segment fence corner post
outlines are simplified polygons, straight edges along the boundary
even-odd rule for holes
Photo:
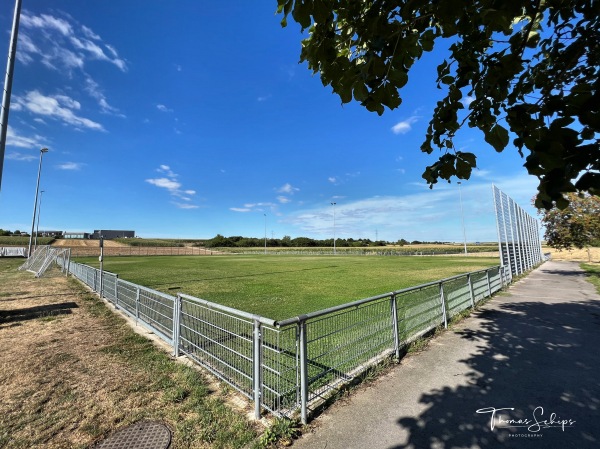
[[[307,346],[306,324],[305,320],[301,320],[298,324],[299,328],[300,342],[299,340],[300,363],[300,391],[301,413],[301,420],[302,424],[307,424],[308,420],[308,409],[307,405],[308,401],[308,369]]]
[[[255,419],[259,420],[261,416],[262,388],[262,330],[260,321],[255,318],[254,323],[253,341],[254,345],[253,356],[253,381],[254,397],[254,411]]]
[[[173,357],[179,357],[180,353],[179,349],[180,329],[181,307],[181,303],[182,299],[179,293],[178,293],[173,305],[173,328],[172,332],[173,342]]]
[[[486,271],[487,284],[488,290],[488,297],[490,297],[491,299],[492,294],[491,289],[490,272],[490,271],[488,268]]]
[[[400,355],[399,332],[398,320],[397,307],[397,299],[395,294],[392,294],[390,300],[391,311],[392,323],[392,327],[394,335],[394,352],[396,359],[399,364],[400,361]]]
[[[442,306],[442,310],[444,326],[446,328],[448,327],[447,312],[445,297],[444,293],[443,282],[440,282],[439,286],[440,296]]]

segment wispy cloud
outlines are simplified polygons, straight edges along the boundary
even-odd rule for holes
[[[100,88],[100,87],[92,78],[88,76],[85,81],[85,89],[88,94],[97,101],[100,108],[101,112],[114,115],[125,118],[125,115],[121,114],[118,109],[110,105],[107,100],[105,95]]]
[[[8,124],[7,133],[7,146],[17,147],[22,148],[39,148],[43,146],[43,143],[46,139],[43,137],[38,135],[28,136],[23,136],[19,134]]]
[[[266,202],[259,202],[257,203],[247,203],[242,206],[244,207],[230,207],[229,210],[236,212],[263,212],[268,210],[272,210],[276,207],[276,203]]]
[[[293,195],[294,193],[299,191],[300,189],[291,185],[290,183],[287,183],[280,187],[281,188],[276,189],[276,192],[286,194]]]
[[[77,23],[70,16],[58,17],[47,14],[34,15],[25,10],[21,15],[21,22],[22,30],[19,37],[20,43],[23,39],[26,43],[19,48],[21,62],[30,63],[38,59],[46,66],[57,70],[72,69],[84,69],[86,63],[91,60],[97,60],[109,62],[117,67],[122,71],[127,71],[127,64],[125,60],[119,57],[117,50],[112,46],[103,42],[102,38],[89,27]]]
[[[377,196],[353,200],[336,200],[335,213],[336,235],[341,238],[348,237],[365,237],[374,239],[377,231],[380,238],[395,242],[397,239],[458,242],[462,241],[462,228],[458,186],[453,183],[401,196]],[[497,237],[493,200],[490,183],[474,179],[462,184],[462,194],[467,241],[495,241]],[[299,210],[286,216],[280,220],[298,229],[299,234],[325,238],[333,236],[333,209],[328,203],[321,206]],[[536,212],[530,205],[531,197],[535,191],[535,178],[525,175],[505,178],[495,177],[495,183],[532,215]]]
[[[80,110],[81,106],[79,102],[68,96],[60,94],[49,96],[43,94],[36,90],[25,93],[25,97],[13,96],[13,109],[20,111],[25,110],[33,114],[51,118],[73,126],[79,129],[83,128],[100,131],[104,130],[102,125],[92,120],[78,115],[76,112]]]
[[[170,195],[178,199],[178,201],[172,201],[177,207],[183,209],[195,209],[200,207],[191,203],[193,195],[196,195],[196,191],[191,189],[182,189],[182,184],[177,179],[179,175],[172,171],[169,165],[162,164],[156,171],[164,176],[160,177],[146,179],[145,182],[160,188],[166,189]]]
[[[6,153],[6,157],[8,160],[23,161],[30,161],[37,160],[39,156],[37,156],[26,154],[16,152]]]
[[[157,104],[156,107],[159,111],[169,113],[173,112],[173,109],[171,109],[162,104]]]
[[[420,118],[420,116],[412,116],[407,119],[399,122],[392,127],[391,129],[394,134],[405,134],[412,130],[412,125],[417,122]]]
[[[63,170],[72,170],[76,171],[81,169],[82,168],[84,164],[83,163],[71,162],[67,162],[65,163],[56,165],[56,168]]]

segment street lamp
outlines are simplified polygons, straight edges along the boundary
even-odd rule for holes
[[[35,222],[37,208],[38,200],[39,185],[42,165],[43,154],[49,151],[47,148],[42,148],[40,151],[40,155],[38,171],[36,188],[34,206],[31,231],[29,240],[28,251],[28,259],[31,255],[31,251],[33,235],[34,234]]]
[[[266,214],[263,214],[264,216],[265,225],[264,230],[265,228],[264,235],[264,253],[266,256],[267,252],[267,218]]]
[[[40,199],[38,204],[37,221],[35,234],[35,238],[34,247],[37,248],[37,240],[39,233],[39,224],[41,212],[41,207],[44,190],[43,190],[41,191],[40,192]]]
[[[335,227],[335,208],[336,202],[331,202],[331,204],[333,207],[333,254],[336,255],[336,246]]]
[[[457,182],[459,189],[460,208],[461,210],[461,218],[463,231],[464,247],[464,252],[467,256],[467,252],[466,233],[464,219],[464,214],[462,202],[461,184],[460,180],[459,182]]]

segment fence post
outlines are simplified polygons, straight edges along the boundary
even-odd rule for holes
[[[394,338],[394,350],[396,359],[398,363],[400,362],[399,331],[398,326],[397,303],[397,299],[395,294],[392,294],[390,304],[391,308],[392,326]]]
[[[492,295],[491,290],[491,286],[489,270],[488,268],[486,271],[487,282],[488,290],[488,297],[491,297]]]
[[[301,413],[301,421],[303,424],[307,424],[308,412],[307,414],[308,392],[308,370],[307,347],[306,324],[305,320],[303,318],[298,325],[300,338],[299,346],[300,358],[300,391]]]
[[[118,298],[118,283],[119,279],[118,274],[115,274],[114,285],[114,290],[115,306],[118,310],[119,303]]]
[[[179,357],[180,353],[179,352],[180,323],[181,311],[181,303],[182,299],[179,292],[174,302],[173,311],[173,331],[172,329],[173,337],[173,353],[174,357]]]
[[[448,327],[447,320],[447,314],[445,298],[443,286],[443,282],[440,282],[440,295],[442,306],[443,319],[444,323],[444,327],[446,328]]]
[[[261,324],[258,319],[254,319],[254,333],[253,337],[254,349],[253,353],[254,389],[254,409],[255,419],[259,420],[261,416],[262,386],[262,333]]]
[[[97,289],[97,271],[98,270],[94,269],[93,286],[93,291],[95,292],[99,291]]]
[[[469,291],[472,309],[473,308],[475,307],[475,299],[474,294],[472,281],[471,274],[470,272],[467,276],[467,280]]]
[[[139,317],[139,313],[140,293],[140,288],[138,285],[136,288],[135,311],[136,325],[138,324]]]

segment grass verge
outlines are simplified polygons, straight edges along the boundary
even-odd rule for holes
[[[595,286],[600,295],[600,264],[580,264],[581,268],[585,270],[587,274],[587,280]]]
[[[29,273],[15,270],[24,260],[0,259],[0,350],[3,356],[0,372],[0,448],[85,448],[120,428],[143,419],[162,421],[173,431],[173,448],[241,448],[257,444],[258,428],[240,411],[233,410],[229,402],[229,391],[218,387],[196,369],[177,362],[152,342],[132,330],[123,318],[113,313],[105,304],[75,281],[54,272],[47,277],[36,279]]]

